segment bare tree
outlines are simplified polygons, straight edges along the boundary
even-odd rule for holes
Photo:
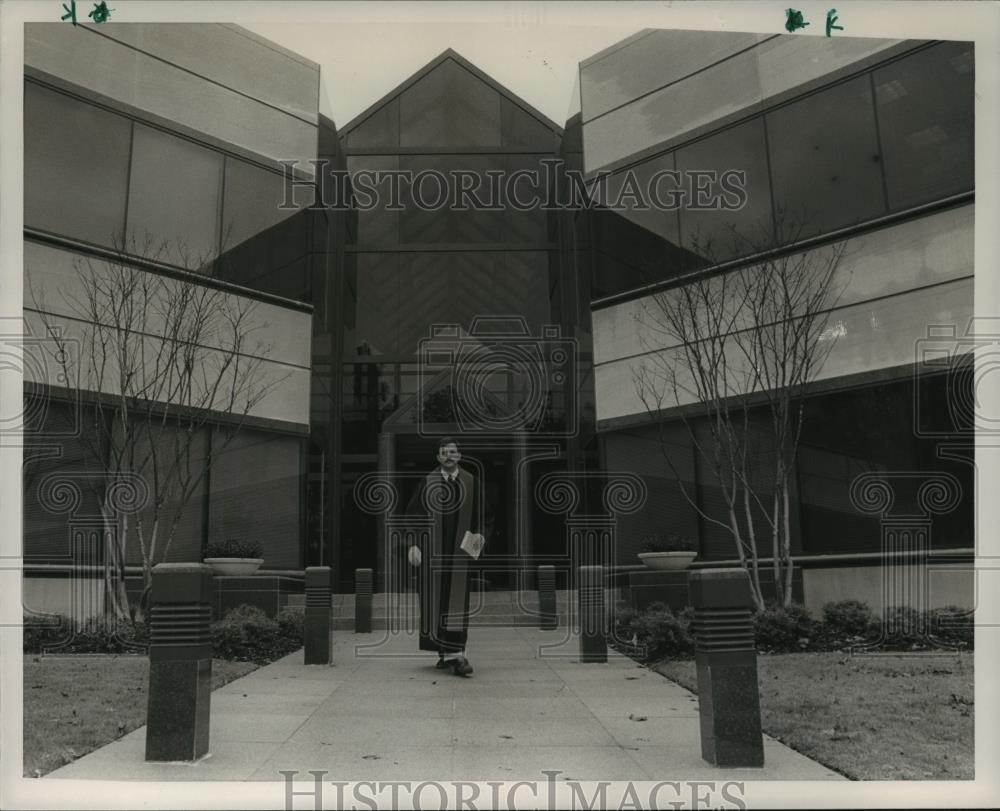
[[[249,414],[281,380],[268,378],[265,362],[272,348],[254,335],[264,324],[255,323],[256,302],[195,278],[143,269],[140,265],[171,256],[188,268],[205,268],[209,263],[200,257],[193,262],[183,245],[154,244],[148,236],[144,241],[118,239],[109,260],[77,259],[75,276],[61,296],[73,325],[71,330],[41,302],[39,291],[31,291],[54,346],[67,386],[78,391],[91,412],[80,436],[92,461],[102,473],[99,496],[105,528],[105,580],[109,611],[121,618],[134,617],[125,592],[125,568],[128,550],[137,544],[141,557],[145,597],[150,585],[153,565],[167,558],[186,505],[204,481],[214,455],[221,453],[237,435]],[[133,490],[141,482],[146,504],[131,511],[123,494]],[[67,340],[79,341],[78,353],[63,350]]]
[[[777,601],[786,607],[792,599],[791,514],[790,487],[803,423],[805,390],[820,371],[841,330],[830,326],[830,314],[846,283],[838,274],[846,245],[840,243],[805,251],[776,251],[774,235],[748,236],[733,232],[738,255],[755,257],[751,262],[717,274],[702,274],[644,298],[637,316],[640,338],[648,352],[632,370],[636,392],[659,431],[660,449],[687,503],[708,523],[721,527],[732,537],[740,564],[749,572],[756,607],[766,606],[760,575],[762,552],[769,545]],[[663,411],[675,408],[697,455],[703,460],[719,489],[725,508],[724,516],[710,515],[685,483],[664,430]],[[713,266],[711,243],[694,247]],[[795,243],[799,233],[791,233],[782,242]]]

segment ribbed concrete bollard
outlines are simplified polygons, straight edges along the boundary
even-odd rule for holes
[[[373,570],[369,568],[356,569],[355,578],[355,633],[370,633],[372,629],[373,576]]]
[[[330,566],[306,567],[305,574],[304,652],[304,664],[309,665],[328,665],[330,661],[331,605]]]
[[[149,684],[145,760],[150,761],[193,761],[207,755],[209,748],[210,692],[212,672],[212,646],[210,629],[212,590],[212,569],[206,564],[158,564],[153,568],[150,607]]]
[[[580,661],[586,663],[607,662],[607,645],[604,630],[605,615],[604,598],[604,579],[602,566],[579,566],[578,599],[580,630]]]
[[[741,568],[690,571],[688,583],[691,604],[694,610],[692,627],[695,637],[702,757],[711,764],[724,767],[758,767],[764,765],[764,758],[750,585],[748,574]]]
[[[555,630],[558,626],[558,617],[556,605],[555,582],[555,567],[551,565],[542,565],[538,567],[537,582],[539,609],[539,630]]]

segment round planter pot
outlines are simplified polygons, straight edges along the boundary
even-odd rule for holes
[[[254,574],[259,567],[263,564],[264,560],[259,558],[205,558],[203,562],[211,566],[213,570],[214,574],[228,576],[249,576]]]
[[[697,555],[695,551],[675,551],[673,552],[655,552],[639,553],[638,557],[648,567],[655,570],[677,570],[687,568],[694,560]]]

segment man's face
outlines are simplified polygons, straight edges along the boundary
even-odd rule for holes
[[[449,472],[454,470],[457,466],[461,458],[461,454],[457,446],[453,442],[439,448],[437,456],[439,463],[443,469]]]

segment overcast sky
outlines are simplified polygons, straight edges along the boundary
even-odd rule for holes
[[[378,23],[256,24],[243,21],[242,26],[320,64],[323,84],[319,109],[341,127],[449,46],[562,127],[568,115],[579,61],[640,30],[634,25],[622,27],[547,24],[535,25],[496,22],[488,25],[468,23]]]

